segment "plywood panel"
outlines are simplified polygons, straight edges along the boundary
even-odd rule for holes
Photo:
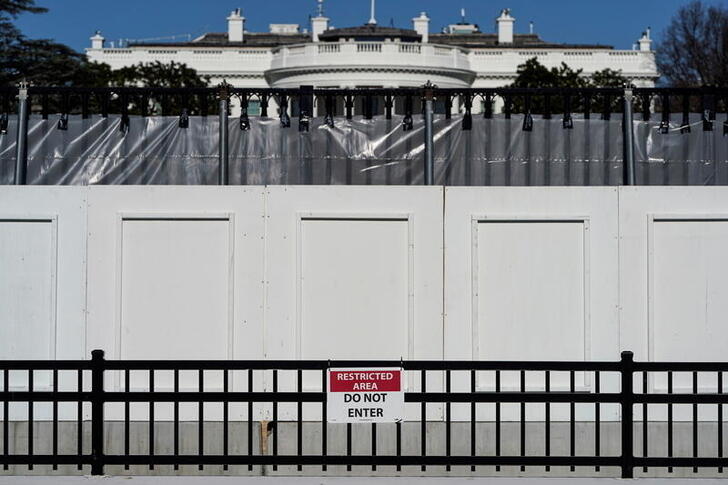
[[[301,223],[301,271],[299,283],[301,287],[300,346],[302,359],[399,359],[407,354],[409,315],[408,303],[409,277],[409,233],[407,220],[334,219],[304,219]],[[371,340],[373,335],[380,337],[376,346],[361,345]]]
[[[267,280],[265,357],[272,359],[314,358],[319,359],[398,359],[442,360],[442,216],[443,188],[431,187],[281,187],[267,187],[266,270]],[[280,372],[279,389],[296,390],[295,373]],[[313,390],[321,388],[320,374],[304,373],[304,387]],[[442,389],[442,374],[432,372],[428,378],[428,390]],[[281,419],[296,418],[296,407],[284,404],[278,407]],[[430,418],[439,419],[442,415],[441,405],[433,404],[427,408]],[[419,383],[412,379],[405,384],[411,389],[418,389]],[[408,417],[418,419],[419,410],[415,405]],[[312,410],[305,418],[316,419],[318,411]]]
[[[728,287],[728,280],[725,276],[728,264],[724,249],[728,243],[728,187],[622,187],[619,194],[620,228],[620,287],[621,319],[620,336],[623,349],[634,351],[636,361],[725,361],[728,334],[725,323],[726,310],[725,292]],[[699,373],[698,392],[717,392],[717,376],[713,373]],[[692,392],[692,375],[683,373],[674,373],[674,392]],[[648,388],[653,392],[667,392],[667,377],[665,373],[655,373],[649,377]],[[677,420],[692,420],[691,406],[675,406],[673,418]],[[701,406],[698,415],[699,420],[713,420],[718,417],[714,406]],[[650,412],[650,420],[663,420],[667,418],[665,406],[655,406]],[[638,419],[641,411],[637,406]]]
[[[55,222],[51,220],[0,220],[0,323],[0,359],[50,359],[54,357],[55,309],[56,249]]]
[[[447,360],[619,360],[618,283],[618,244],[617,190],[613,188],[576,187],[451,187],[445,191],[445,326],[444,353]],[[554,372],[550,376],[551,390],[569,390],[569,374]],[[501,389],[520,389],[520,375],[516,372],[502,372]],[[526,374],[526,390],[544,390],[544,372]],[[589,373],[575,373],[576,390],[591,391],[595,381]],[[495,372],[479,372],[476,385],[485,390],[495,388]],[[454,373],[452,390],[469,391],[470,383],[467,373]],[[618,390],[619,382],[616,375],[601,375],[601,390]],[[542,406],[527,406],[526,417],[531,420],[544,420]],[[519,419],[518,407],[503,409],[503,419]],[[563,409],[554,407],[552,419],[569,418]],[[454,410],[454,419],[470,419],[464,409]],[[615,409],[603,410],[602,419],[617,418]],[[589,420],[591,411],[583,407],[576,418]],[[483,409],[483,419],[493,419],[493,407]]]
[[[123,220],[121,279],[121,324],[120,357],[124,359],[142,359],[152,355],[159,359],[224,359],[230,357],[228,350],[230,323],[229,307],[231,278],[228,263],[230,256],[230,222],[226,220],[132,220]]]
[[[263,358],[264,250],[264,189],[257,187],[90,187],[89,192],[88,349],[101,348],[106,350],[108,359],[243,359],[258,360]],[[206,390],[222,390],[222,373],[209,371],[204,376]],[[172,390],[172,372],[156,372],[155,390]],[[197,390],[197,372],[180,372],[180,388]],[[131,374],[131,388],[148,389],[149,373],[140,371]],[[230,373],[230,390],[247,389],[247,373]],[[109,389],[124,389],[124,376],[112,371],[106,381]],[[171,419],[170,406],[162,406],[155,417],[161,420]],[[111,406],[108,412],[111,420],[123,417],[122,408]],[[235,407],[230,419],[242,418],[242,407]],[[256,375],[255,390],[263,390],[263,378]],[[182,418],[196,418],[189,409],[182,413]],[[256,408],[256,418],[261,416]]]
[[[0,187],[0,359],[85,359],[86,293],[86,187]],[[50,371],[35,371],[34,376],[34,390],[49,390],[52,384]],[[28,375],[27,371],[10,372],[10,385],[19,390],[28,389]],[[59,373],[59,390],[75,390],[75,378],[68,373]],[[27,406],[10,406],[10,419],[27,419]],[[51,419],[50,406],[37,405],[35,418],[39,420]],[[67,406],[60,406],[59,419],[73,419],[74,415]]]
[[[728,326],[725,321],[728,311],[728,255],[725,249],[728,242],[728,220],[687,220],[675,221],[654,221],[653,236],[653,310],[653,358],[657,361],[668,361],[681,360],[687,349],[700,350],[691,356],[698,361],[725,361],[728,342]]]
[[[585,318],[585,284],[589,282],[585,277],[585,221],[517,221],[491,222],[477,222],[477,330],[478,358],[482,360],[517,360],[525,358],[536,360],[583,360],[586,354],[585,341],[589,323]],[[527,385],[542,385],[543,379],[532,374],[527,377]],[[552,384],[564,387],[568,384],[567,376],[559,376]],[[506,386],[515,387],[518,382],[504,382]]]
[[[725,349],[728,344],[725,316],[728,309],[724,295],[728,285],[726,274],[728,262],[725,252],[728,242],[728,187],[622,187],[619,193],[620,227],[620,265],[621,339],[622,349],[634,351],[636,360],[676,360],[680,361],[725,360]],[[652,383],[663,389],[665,383],[659,380]]]

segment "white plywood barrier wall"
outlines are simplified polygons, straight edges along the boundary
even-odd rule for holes
[[[104,348],[108,358],[273,359],[505,359],[616,360],[621,350],[633,350],[639,360],[726,360],[728,302],[728,189],[717,187],[521,188],[361,187],[146,187],[0,187],[0,359],[87,359],[92,348]],[[483,373],[476,384],[481,390],[493,387],[493,377]],[[158,375],[156,385],[159,390],[171,387],[171,375]],[[145,388],[147,376],[132,375],[132,388]],[[579,389],[593,389],[589,376],[576,376]],[[197,388],[196,376],[182,376],[182,388]],[[518,387],[516,376],[503,375],[504,389]],[[321,379],[306,375],[305,388],[317,389]],[[552,384],[557,389],[568,385],[563,376],[553,375]],[[206,378],[207,388],[221,387],[220,377]],[[707,376],[699,381],[702,389],[716,388]],[[662,390],[666,384],[657,376],[650,386]],[[47,376],[38,376],[35,387],[48,386]],[[24,386],[24,376],[16,375],[10,385]],[[108,384],[117,389],[122,383],[115,377]],[[526,387],[543,385],[536,376]],[[231,384],[245,387],[244,375]],[[431,390],[442,385],[434,375]],[[692,384],[677,378],[676,387]],[[261,379],[260,390],[271,384]],[[292,384],[282,377],[281,386]]]

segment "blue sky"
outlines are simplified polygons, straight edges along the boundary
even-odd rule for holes
[[[123,38],[141,39],[186,34],[196,36],[205,32],[226,30],[225,17],[234,7],[241,7],[247,20],[246,29],[253,31],[268,31],[268,23],[297,23],[307,26],[309,15],[315,11],[316,0],[37,0],[38,4],[51,9],[47,14],[21,16],[17,24],[26,35],[33,38],[52,38],[79,50],[89,46],[89,37],[99,28],[108,40]],[[651,26],[657,39],[677,9],[689,0],[377,0],[377,17],[380,24],[411,28],[411,18],[425,10],[432,19],[431,30],[438,31],[444,26],[458,21],[461,7],[466,9],[467,20],[479,24],[483,31],[494,31],[494,19],[502,8],[510,8],[516,19],[516,32],[528,32],[528,21],[535,21],[535,30],[543,39],[554,42],[608,44],[620,48],[629,48],[647,26]],[[369,18],[369,0],[326,0],[326,13],[335,27],[364,24]],[[716,4],[727,0],[707,0]]]

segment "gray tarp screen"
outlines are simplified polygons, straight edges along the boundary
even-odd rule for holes
[[[188,129],[179,128],[177,117],[131,117],[128,132],[120,131],[120,116],[82,118],[71,115],[67,131],[57,129],[57,116],[44,120],[34,114],[29,121],[28,183],[53,185],[134,184],[216,185],[218,174],[218,117],[191,117]],[[509,120],[500,115],[488,120],[474,114],[471,131],[462,131],[462,116],[435,116],[435,183],[449,185],[615,185],[623,183],[621,114],[613,114],[611,120],[589,119],[574,115],[574,129],[564,129],[559,114],[548,121],[535,116],[533,131],[523,132],[523,115],[515,115]],[[251,131],[241,132],[236,119],[229,120],[230,184],[423,184],[424,126],[422,116],[415,116],[413,131],[403,132],[400,116],[391,120],[337,119],[334,127],[326,126],[320,118],[313,120],[309,133],[299,133],[295,118],[291,128],[282,128],[277,119],[251,118]],[[634,122],[637,184],[670,185],[728,185],[728,136],[723,135],[722,121],[715,121],[714,131],[704,131],[699,115],[693,115],[690,133],[680,133],[681,115],[673,117],[669,134],[659,134],[659,120]],[[0,136],[0,184],[12,184],[14,171],[17,118],[11,117],[7,133]]]

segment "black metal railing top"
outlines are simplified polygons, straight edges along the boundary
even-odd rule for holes
[[[579,467],[614,467],[624,479],[633,477],[635,469],[689,467],[696,471],[712,467],[721,473],[728,464],[723,445],[723,408],[728,402],[722,382],[728,363],[687,363],[635,362],[631,352],[624,352],[617,362],[563,362],[379,361],[159,361],[105,360],[103,351],[96,350],[89,361],[0,361],[3,450],[0,461],[6,471],[12,466],[91,466],[91,474],[100,475],[110,466],[196,466],[241,466],[302,467],[354,466],[381,467],[440,467],[475,471],[479,467],[538,467],[548,473],[554,466]],[[369,440],[369,452],[353,453],[352,441],[360,428],[327,422],[327,370],[334,368],[398,367],[405,371],[406,422],[392,423],[393,428],[371,423],[363,440]],[[182,450],[180,404],[197,404],[197,451],[190,453]],[[132,417],[132,406],[147,405],[147,413],[142,419],[149,445],[147,453],[132,452],[130,429],[140,420]],[[76,422],[75,445],[71,451],[59,449],[59,424],[61,420]],[[692,443],[689,455],[676,453],[677,427],[689,426]],[[119,420],[124,430],[119,449],[115,450],[105,433],[110,421]],[[36,405],[51,404],[50,428],[36,428]],[[666,436],[649,425],[659,413],[657,407],[666,407]],[[204,412],[213,407],[222,408],[221,426],[211,426]],[[11,421],[28,421],[27,434],[10,436]],[[73,417],[58,416],[60,403],[76,403]],[[345,441],[337,440],[328,433],[337,426],[345,426]],[[576,438],[578,425],[591,433],[591,444]],[[172,421],[173,432],[163,437],[158,421]],[[280,435],[285,424],[292,426],[296,444]],[[90,438],[83,433],[84,415],[90,410]],[[707,423],[698,408],[718,411]],[[655,442],[667,441],[664,454],[654,453]],[[261,441],[259,449],[255,450],[255,427],[259,422]],[[50,453],[37,453],[35,447],[46,440]],[[689,413],[678,419],[676,407],[689,405]],[[376,448],[383,440],[393,442],[387,453]],[[158,444],[169,438],[168,452],[157,452]],[[533,440],[542,440],[542,453],[533,453]],[[161,405],[173,406],[171,416],[162,416]],[[538,421],[527,417],[526,409],[541,413]],[[427,444],[439,439],[444,443],[437,451]],[[568,423],[566,435],[559,435],[559,422]],[[618,432],[618,440],[604,438],[608,431]],[[243,431],[230,431],[236,421]],[[21,451],[10,447],[26,441]],[[238,439],[244,444],[232,447],[232,439]],[[718,429],[706,433],[706,424]],[[221,446],[212,451],[212,440]],[[559,442],[568,446],[557,451]],[[504,445],[512,437],[513,447]],[[620,448],[609,447],[619,441]]]
[[[420,111],[423,100],[430,96],[438,102],[438,111],[447,116],[451,115],[456,102],[466,116],[476,103],[481,103],[484,117],[492,116],[494,103],[499,102],[505,115],[520,113],[537,113],[546,116],[556,113],[600,113],[621,112],[621,101],[625,92],[624,88],[426,88],[375,88],[333,89],[308,86],[287,89],[275,88],[237,88],[223,84],[223,87],[197,88],[109,87],[98,88],[30,86],[27,91],[31,101],[31,112],[44,115],[76,113],[86,117],[95,114],[106,116],[110,114],[163,115],[179,115],[184,109],[188,114],[205,116],[216,113],[216,103],[221,97],[232,98],[245,108],[249,102],[255,102],[260,116],[268,116],[271,101],[289,110],[294,117],[302,113],[312,116],[314,111],[306,112],[305,106],[310,98],[318,108],[317,115],[350,116],[357,105],[357,113],[369,118],[378,112],[390,117],[395,110],[395,104],[399,104],[398,112]],[[724,112],[728,106],[728,87],[704,87],[700,88],[633,88],[637,109],[647,120],[654,112]],[[15,113],[18,87],[0,87],[0,112]]]

